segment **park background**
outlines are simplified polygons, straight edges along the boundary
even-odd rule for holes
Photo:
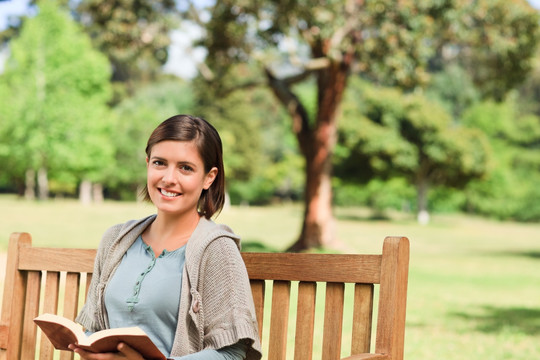
[[[405,358],[445,359],[534,359],[540,356],[540,224],[540,78],[538,10],[525,1],[331,1],[327,2],[299,1],[65,1],[39,0],[34,3],[25,2],[18,14],[8,16],[8,6],[22,1],[1,1],[3,58],[0,80],[0,247],[5,251],[11,231],[31,231],[36,245],[95,247],[107,226],[153,212],[136,197],[145,180],[144,149],[149,132],[164,119],[180,112],[204,116],[219,129],[224,143],[229,202],[217,221],[229,224],[244,238],[244,250],[274,251],[379,252],[384,235],[404,235],[412,240]]]

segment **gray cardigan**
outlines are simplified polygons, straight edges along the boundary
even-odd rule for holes
[[[216,349],[237,343],[241,339],[247,339],[250,345],[247,351],[246,359],[259,360],[262,355],[257,323],[247,272],[240,254],[239,238],[226,226],[217,224],[202,217],[192,235],[187,243],[178,321],[171,356],[181,356],[207,349]],[[86,302],[76,320],[89,331],[98,331],[109,327],[104,301],[105,289],[113,273],[119,264],[124,254],[137,238],[155,219],[155,214],[140,220],[134,220],[114,226],[106,231],[99,246],[95,262],[93,274]]]

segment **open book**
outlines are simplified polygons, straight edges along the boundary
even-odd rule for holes
[[[108,329],[97,332],[87,336],[83,330],[82,326],[64,317],[57,315],[46,313],[34,318],[34,321],[48,338],[56,349],[72,351],[68,347],[69,344],[76,344],[81,348],[88,351],[97,353],[106,352],[116,352],[118,343],[123,342],[138,351],[145,359],[154,360],[165,360],[166,358],[157,347],[150,339],[143,330],[138,327]]]

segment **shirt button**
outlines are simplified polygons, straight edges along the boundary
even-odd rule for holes
[[[192,309],[194,313],[198,313],[200,309],[200,305],[198,300],[196,300],[193,302]]]

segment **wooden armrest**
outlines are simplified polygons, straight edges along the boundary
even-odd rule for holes
[[[345,358],[340,359],[342,360],[388,360],[389,356],[386,354],[381,354],[366,353],[362,354],[358,354],[349,356]]]
[[[0,349],[7,349],[8,327],[8,326],[4,324],[0,324]]]

